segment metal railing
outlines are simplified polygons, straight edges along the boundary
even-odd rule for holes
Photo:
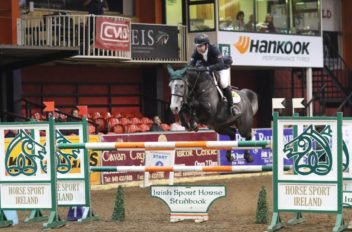
[[[89,15],[45,15],[47,16],[32,18],[24,18],[20,19],[18,24],[20,28],[19,40],[20,44],[18,45],[46,47],[44,46],[65,48],[80,47],[79,54],[76,58],[82,57],[89,58],[111,58],[124,59],[128,60],[131,59],[131,51],[120,51],[94,48],[95,40],[95,29],[96,19],[100,17],[111,18],[118,20],[125,20],[130,21],[130,18],[120,17],[113,17]]]
[[[64,15],[55,14],[39,17],[30,17],[18,19],[18,45],[41,47],[49,46],[47,47],[79,48],[79,55],[73,58],[87,58],[116,59],[135,62],[187,62],[186,46],[187,40],[186,41],[187,32],[186,27],[182,25],[178,26],[178,58],[174,59],[148,58],[133,58],[131,49],[128,51],[120,51],[96,48],[94,46],[96,39],[96,19],[100,17],[117,20],[125,20],[130,21],[130,18],[113,16],[78,15]],[[168,25],[157,25],[161,27]]]

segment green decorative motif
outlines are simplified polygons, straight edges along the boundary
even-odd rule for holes
[[[28,176],[31,176],[36,174],[38,170],[37,163],[37,159],[41,160],[40,161],[41,167],[44,172],[47,172],[43,170],[44,166],[44,159],[47,153],[46,149],[44,144],[44,146],[37,142],[29,135],[25,131],[21,129],[19,132],[10,143],[6,151],[5,160],[5,165],[7,173],[11,176],[17,176],[21,174]]]
[[[68,173],[71,171],[72,167],[72,161],[77,160],[78,155],[80,151],[79,149],[72,149],[66,150],[60,149],[56,151],[57,167],[57,171],[62,174]],[[68,139],[67,140],[63,134],[58,130],[56,130],[56,143],[62,143],[66,144],[71,143]],[[67,152],[70,151],[70,153]]]
[[[343,170],[344,172],[348,170],[349,166],[349,155],[348,148],[344,140],[343,142],[343,155],[345,158],[343,161]]]
[[[310,125],[306,130],[291,141],[289,143],[285,144],[284,151],[287,155],[287,159],[294,159],[294,170],[297,174],[304,175],[308,175],[313,173],[319,175],[327,175],[331,171],[332,165],[332,154],[329,143],[329,138],[331,138],[331,128],[328,126],[323,129],[320,133],[314,129],[313,125]],[[296,145],[298,149],[294,149]]]

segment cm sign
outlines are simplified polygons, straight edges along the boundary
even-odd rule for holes
[[[96,17],[96,34],[95,47],[98,48],[107,50],[126,51],[130,51],[130,21],[126,20],[116,20],[108,18],[100,17]]]

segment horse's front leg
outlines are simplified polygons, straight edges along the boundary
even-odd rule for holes
[[[190,125],[190,129],[194,131],[198,131],[199,130],[198,125],[198,119],[194,111],[191,110],[190,115],[190,122],[189,120]]]
[[[180,121],[181,121],[181,125],[185,127],[187,131],[198,131],[198,128],[197,119],[193,110],[188,105],[184,105],[181,109],[179,113]]]
[[[183,109],[181,109],[179,113],[179,118],[182,126],[185,127],[186,130],[191,131],[190,126],[189,120],[188,119],[188,115],[187,117],[188,113]]]
[[[193,101],[190,107],[190,112],[189,110],[190,114],[190,124],[191,130],[196,131],[200,130],[199,129],[198,126],[199,120],[196,113],[196,110],[199,106],[199,102],[197,101]]]

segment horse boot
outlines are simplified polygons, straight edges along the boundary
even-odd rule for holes
[[[191,114],[192,115],[190,119],[190,127],[191,131],[193,131],[197,132],[199,130],[197,120],[198,122],[197,117],[193,111]]]
[[[242,113],[237,104],[235,106],[234,104],[232,96],[232,90],[231,86],[229,86],[223,89],[224,96],[226,97],[226,98],[228,102],[229,108],[231,114],[236,117],[236,119],[241,116]]]

